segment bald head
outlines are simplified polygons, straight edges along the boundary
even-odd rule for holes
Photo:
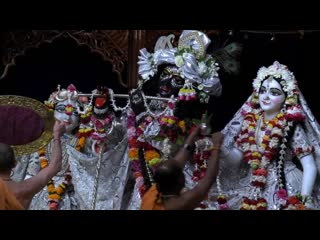
[[[183,169],[173,160],[169,160],[160,164],[156,170],[154,175],[154,179],[157,184],[158,191],[163,194],[179,194],[182,189],[183,189],[185,182],[184,174],[183,173]]]
[[[15,167],[15,157],[14,152],[11,146],[7,144],[1,143],[0,144],[0,172],[4,172],[11,171],[11,169]]]

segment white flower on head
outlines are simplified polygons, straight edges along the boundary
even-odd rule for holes
[[[266,77],[280,78],[284,81],[280,81],[284,91],[288,93],[289,92],[295,89],[295,83],[296,81],[294,76],[293,73],[288,70],[287,66],[283,65],[276,61],[272,65],[267,68],[265,67],[261,67],[258,72],[257,75],[256,79],[254,79],[253,84],[253,86],[256,92],[258,92],[262,82],[266,79]]]
[[[205,74],[208,70],[208,68],[204,62],[200,62],[198,65],[198,73],[201,75]]]
[[[184,60],[182,56],[180,55],[179,55],[175,57],[175,62],[176,66],[181,67],[183,66],[184,62]]]

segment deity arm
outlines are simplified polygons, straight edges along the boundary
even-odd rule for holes
[[[315,182],[317,173],[317,169],[315,163],[314,158],[311,153],[307,155],[303,156],[300,160],[301,163],[303,168],[303,177],[302,182],[301,195],[306,196],[310,196],[312,192]]]
[[[221,152],[220,153],[221,158],[224,160],[225,165],[226,165],[229,167],[236,168],[234,169],[239,169],[241,162],[243,158],[243,152],[238,149],[239,148],[233,147],[230,149],[229,150],[226,146],[222,145],[220,149]]]
[[[301,190],[301,194],[307,196],[311,195],[314,186],[317,173],[317,168],[315,162],[315,160],[313,154],[313,147],[309,142],[306,134],[304,129],[303,128],[300,124],[298,124],[295,129],[293,135],[291,139],[291,146],[294,156],[295,154],[300,161],[303,169],[303,174]]]

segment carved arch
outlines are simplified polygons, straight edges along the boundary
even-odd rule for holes
[[[5,41],[2,45],[4,48],[4,54],[2,60],[5,66],[4,71],[0,79],[4,78],[8,72],[9,68],[15,65],[15,61],[16,57],[24,55],[26,50],[30,48],[38,48],[43,43],[48,43],[50,44],[55,40],[62,37],[69,37],[76,41],[78,46],[85,45],[89,47],[91,51],[100,54],[105,61],[109,62],[112,66],[113,72],[116,73],[119,83],[123,86],[127,88],[128,84],[124,82],[122,76],[125,70],[125,66],[128,62],[128,44],[129,30],[96,30],[92,31],[80,30],[67,30],[63,31],[53,30],[33,30],[29,31],[22,31],[6,32]]]

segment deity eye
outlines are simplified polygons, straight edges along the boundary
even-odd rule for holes
[[[169,77],[170,79],[171,73],[169,70],[165,69],[164,69],[160,76],[160,80],[163,81],[168,79]]]
[[[168,75],[170,75],[172,73],[170,69],[168,68],[166,68],[163,70],[163,74]]]
[[[65,111],[65,107],[67,106],[63,105],[58,105],[57,107],[56,105],[55,111],[56,111],[60,113],[64,113]]]
[[[260,89],[259,94],[265,94],[267,92],[265,87],[263,85]]]
[[[182,88],[184,84],[184,79],[179,76],[175,75],[171,82],[171,85],[175,88]]]
[[[175,82],[179,85],[183,85],[184,83],[184,79],[180,77],[182,76],[178,75],[174,75],[175,79]]]
[[[78,114],[78,113],[77,109],[74,109],[72,113],[73,115],[77,116]]]
[[[270,90],[271,95],[275,96],[279,96],[283,94],[279,89],[273,88]]]

